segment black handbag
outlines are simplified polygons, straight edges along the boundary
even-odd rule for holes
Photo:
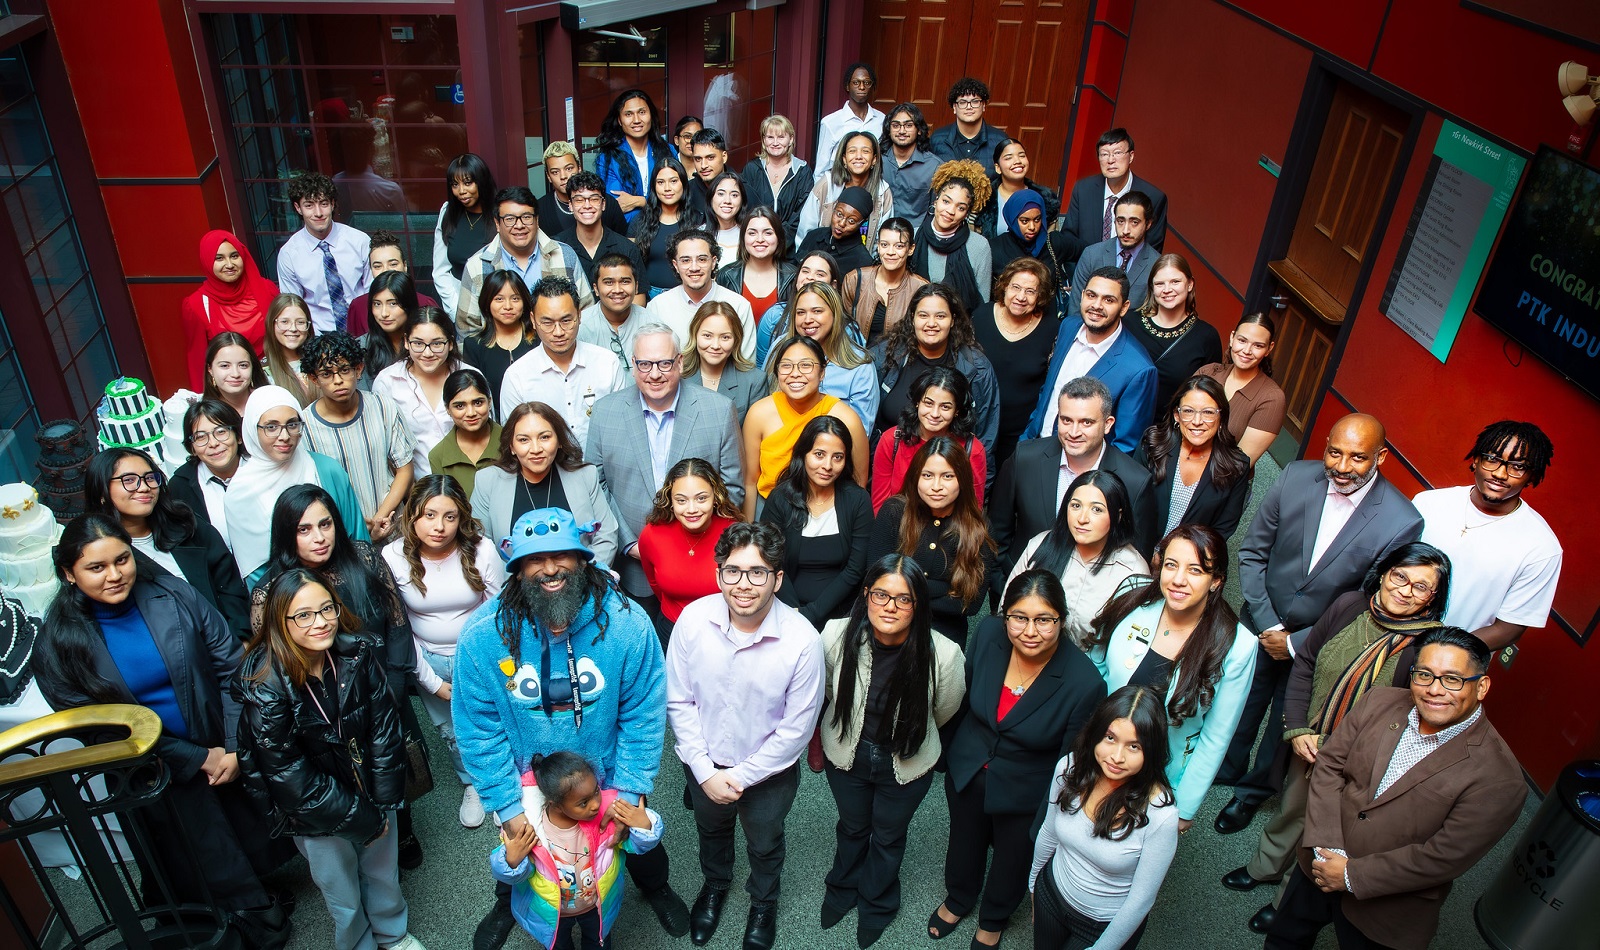
[[[431,769],[429,754],[424,742],[418,738],[407,738],[405,744],[407,769],[404,796],[406,802],[413,802],[434,789],[434,779]]]

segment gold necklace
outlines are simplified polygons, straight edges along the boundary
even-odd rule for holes
[[[1175,339],[1185,334],[1197,320],[1197,316],[1193,313],[1188,314],[1178,326],[1171,329],[1166,329],[1155,323],[1152,315],[1141,314],[1141,321],[1145,330],[1156,338],[1166,340]]]
[[[1479,511],[1480,515],[1488,519],[1478,524],[1469,524],[1472,513],[1476,509],[1472,502],[1472,494],[1476,489],[1470,489],[1466,498],[1463,525],[1459,537],[1465,537],[1468,532],[1475,529],[1495,524],[1521,508],[1523,502],[1519,494],[1516,500],[1517,505],[1503,515],[1486,515]]]

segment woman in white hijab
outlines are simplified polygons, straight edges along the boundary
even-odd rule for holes
[[[297,484],[317,484],[327,491],[339,509],[336,513],[352,539],[370,541],[362,513],[346,472],[333,459],[312,451],[302,443],[303,431],[298,401],[283,387],[263,386],[250,393],[243,415],[242,435],[250,460],[229,483],[225,503],[229,545],[248,587],[269,558],[271,518],[279,494]]]

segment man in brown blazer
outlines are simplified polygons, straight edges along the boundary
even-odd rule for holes
[[[1409,689],[1375,688],[1356,706],[1321,749],[1313,772],[1301,852],[1265,944],[1267,950],[1312,947],[1321,928],[1332,922],[1342,950],[1382,948],[1425,950],[1436,931],[1440,910],[1455,878],[1482,858],[1514,823],[1527,793],[1519,764],[1480,708],[1490,684],[1487,672],[1492,653],[1480,640],[1459,628],[1443,627],[1421,639]]]

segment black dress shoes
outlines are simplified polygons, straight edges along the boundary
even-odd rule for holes
[[[1247,867],[1241,867],[1227,873],[1222,877],[1221,882],[1225,887],[1237,891],[1246,892],[1260,886],[1277,882],[1254,879],[1249,873]]]
[[[510,933],[517,926],[508,900],[503,902],[497,899],[490,911],[480,922],[475,930],[472,943],[473,950],[499,950],[505,944]]]
[[[678,895],[668,886],[656,892],[644,895],[646,900],[650,904],[664,931],[676,938],[684,936],[689,930],[689,909]]]
[[[1259,934],[1266,934],[1270,930],[1278,911],[1270,903],[1260,909],[1248,922],[1249,930]]]
[[[727,891],[717,889],[705,883],[702,887],[690,912],[689,931],[692,943],[697,946],[702,946],[709,942],[717,929],[727,895]]]
[[[743,943],[743,950],[770,950],[774,945],[776,937],[776,903],[753,903],[750,908]]]
[[[1214,828],[1220,834],[1226,835],[1235,833],[1249,827],[1258,806],[1245,803],[1235,797],[1219,812],[1214,822]]]

